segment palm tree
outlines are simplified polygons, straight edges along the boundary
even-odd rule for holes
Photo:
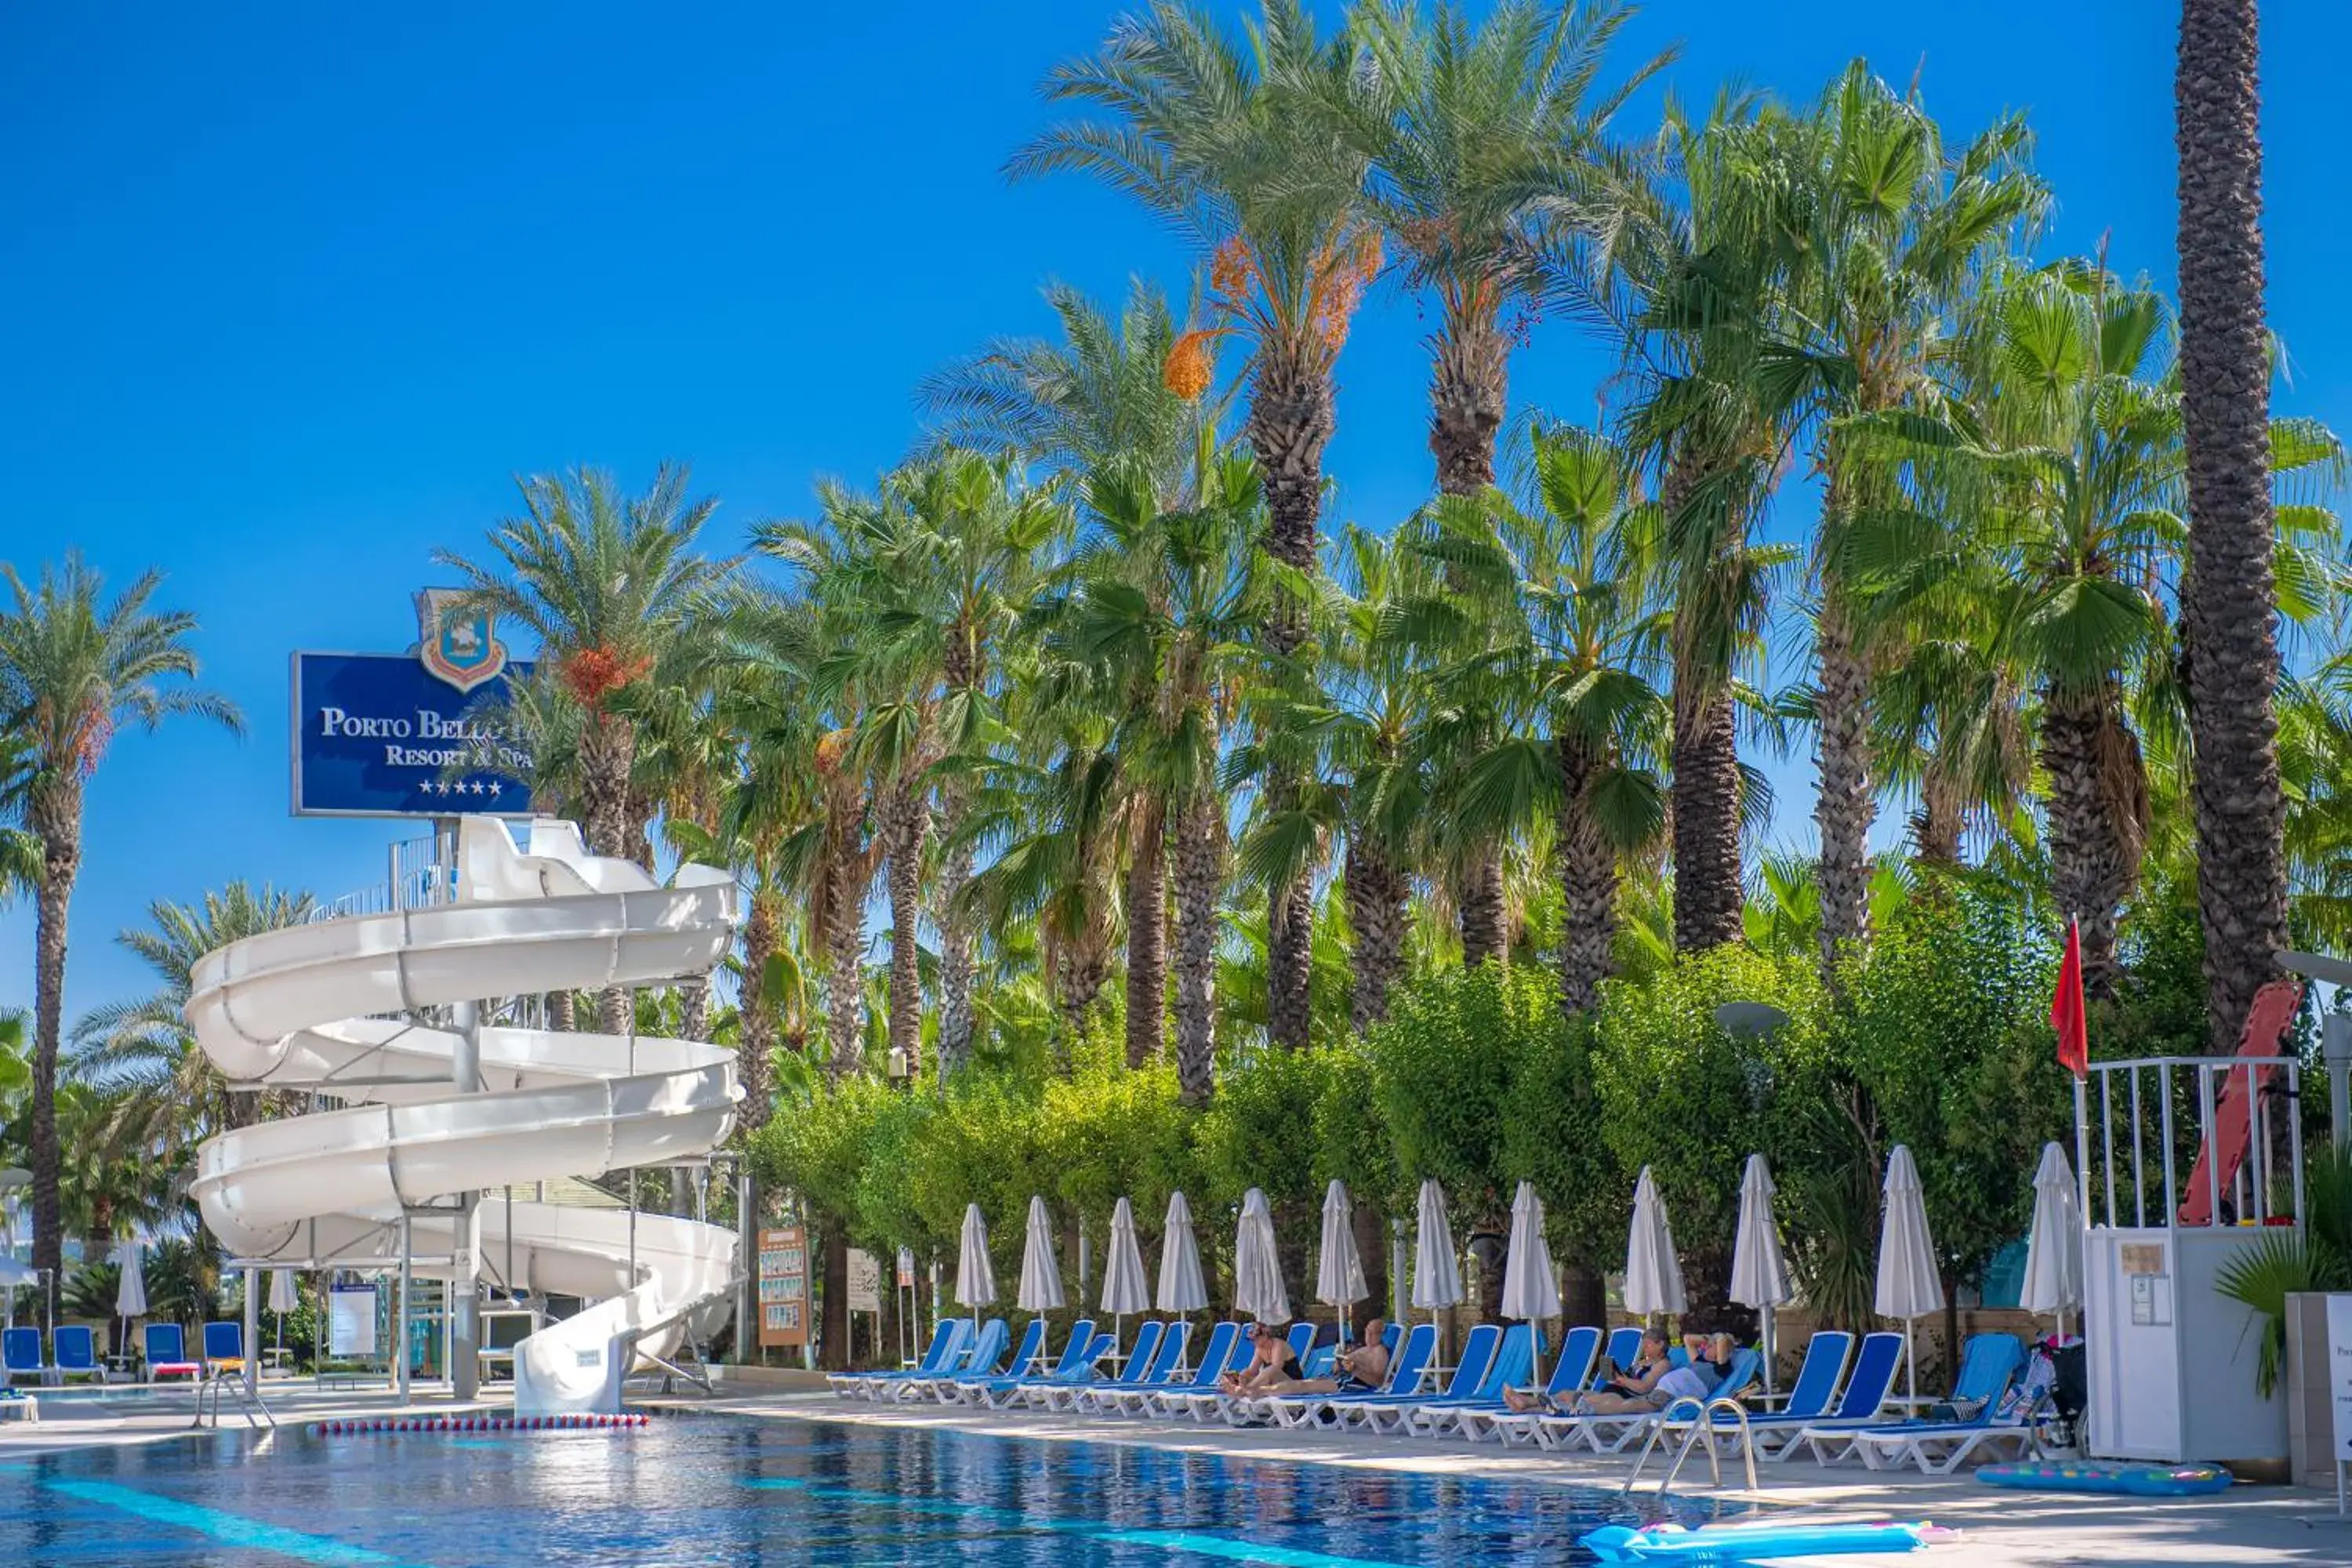
[[[159,900],[149,905],[147,927],[125,929],[115,937],[117,945],[138,958],[155,976],[158,988],[143,997],[108,1003],[81,1016],[73,1032],[72,1076],[120,1094],[116,1120],[119,1138],[172,1159],[183,1157],[205,1137],[259,1120],[262,1095],[232,1088],[204,1055],[184,1017],[194,966],[205,955],[247,937],[306,922],[316,908],[310,894],[260,888],[238,880],[191,905]]]
[[[626,700],[654,671],[657,660],[726,580],[734,563],[697,554],[696,539],[716,507],[715,500],[688,500],[687,469],[665,465],[643,496],[625,497],[609,473],[594,469],[519,479],[524,514],[500,521],[488,535],[489,556],[478,562],[448,550],[436,551],[435,561],[458,573],[470,602],[519,622],[539,639],[541,662],[551,665],[583,712],[578,748],[578,784],[588,847],[597,855],[641,860],[647,852],[641,820],[632,821],[638,738]],[[617,1035],[628,1029],[631,1009],[617,987],[599,997],[600,1028]]]
[[[1473,611],[1507,630],[1488,665],[1531,721],[1497,739],[1465,772],[1455,809],[1502,833],[1545,809],[1553,818],[1552,853],[1565,911],[1560,956],[1563,1005],[1571,1013],[1591,1009],[1614,965],[1620,855],[1645,847],[1664,828],[1663,790],[1645,762],[1664,749],[1668,709],[1651,681],[1654,655],[1664,639],[1653,582],[1658,521],[1638,487],[1634,455],[1599,431],[1561,426],[1534,434],[1529,505],[1441,505],[1430,543],[1468,589]]]
[[[1099,115],[1051,127],[1011,160],[1016,177],[1068,170],[1090,174],[1138,201],[1209,254],[1213,324],[1191,331],[1173,346],[1167,369],[1180,390],[1208,384],[1208,344],[1222,332],[1239,332],[1252,344],[1246,430],[1267,502],[1266,549],[1296,584],[1270,603],[1262,634],[1275,657],[1289,658],[1306,637],[1306,584],[1318,565],[1324,451],[1336,426],[1333,370],[1361,295],[1381,265],[1379,233],[1361,213],[1366,160],[1323,105],[1344,100],[1359,68],[1346,39],[1323,41],[1298,0],[1265,0],[1239,41],[1222,37],[1205,18],[1167,0],[1123,20],[1098,55],[1055,68],[1044,88],[1049,101],[1086,105]],[[1272,1038],[1292,1047],[1307,1043],[1313,889],[1303,879],[1270,889]]]
[[[2190,564],[2182,589],[2181,614],[2194,748],[2199,897],[2204,929],[2209,1019],[2216,1050],[2231,1049],[2255,990],[2276,972],[2273,952],[2287,944],[2284,816],[2273,701],[2280,667],[2275,631],[2268,396],[2271,357],[2265,321],[2257,0],[2183,0],[2176,79],[2181,364]]]
[[[1470,496],[1494,484],[1496,438],[1507,411],[1508,353],[1527,321],[1513,319],[1541,281],[1530,223],[1538,201],[1574,203],[1591,183],[1585,164],[1598,153],[1604,125],[1628,95],[1673,59],[1671,49],[1638,67],[1622,85],[1596,100],[1593,92],[1610,45],[1633,13],[1628,5],[1539,5],[1507,0],[1476,26],[1451,4],[1441,4],[1426,26],[1412,7],[1363,4],[1351,16],[1351,32],[1372,64],[1335,108],[1367,153],[1370,169],[1370,211],[1400,254],[1405,282],[1432,295],[1439,314],[1432,348],[1430,445],[1443,494]],[[1465,963],[1473,966],[1503,951],[1506,924],[1500,842],[1469,844],[1457,893]]]
[[[1948,153],[1937,127],[1914,97],[1899,97],[1857,58],[1807,116],[1767,115],[1760,129],[1788,177],[1739,182],[1745,224],[1759,247],[1785,249],[1789,308],[1772,315],[1762,371],[1779,417],[1808,425],[1826,486],[1814,563],[1821,599],[1815,616],[1816,701],[1821,964],[1825,979],[1833,975],[1841,945],[1868,938],[1869,841],[1879,792],[1871,773],[1873,671],[1902,661],[1893,622],[1870,623],[1856,601],[1841,552],[1846,521],[1881,500],[1879,476],[1869,465],[1847,461],[1840,421],[1899,407],[1939,405],[1953,316],[1990,260],[2024,240],[2048,206],[2045,187],[2023,166],[2029,138],[2022,117],[2008,116],[1955,153]]]
[[[241,734],[242,718],[227,699],[190,686],[200,668],[189,641],[197,626],[192,614],[150,608],[162,575],[147,572],[110,598],[100,575],[76,552],[27,584],[12,566],[0,565],[12,599],[0,616],[0,732],[15,735],[23,758],[1,806],[39,843],[36,944],[36,1030],[30,1135],[35,1267],[57,1270],[61,1263],[59,1151],[55,1116],[69,904],[81,862],[84,791],[119,727],[132,721],[152,731],[172,717],[202,717]]]

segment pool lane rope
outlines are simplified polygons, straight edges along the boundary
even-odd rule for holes
[[[596,1430],[613,1432],[646,1426],[651,1418],[645,1414],[564,1415],[520,1417],[474,1415],[396,1416],[341,1419],[310,1423],[307,1428],[310,1436],[330,1436],[398,1433],[475,1433],[554,1430]]]

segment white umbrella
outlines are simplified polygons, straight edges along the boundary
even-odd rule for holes
[[[1544,1234],[1544,1208],[1530,1182],[1520,1181],[1515,1196],[1502,1288],[1501,1314],[1535,1323],[1560,1313],[1561,1308],[1553,1263]],[[1542,1386],[1539,1352],[1530,1365],[1536,1386]],[[1539,1328],[1532,1337],[1539,1348]]]
[[[1625,1270],[1624,1304],[1628,1311],[1645,1318],[1654,1314],[1681,1314],[1687,1309],[1684,1282],[1664,1205],[1659,1194],[1650,1167],[1643,1167],[1637,1182]]]
[[[283,1346],[284,1314],[297,1309],[298,1301],[295,1278],[292,1268],[273,1268],[268,1306],[277,1317],[276,1344],[282,1351]]]
[[[979,1309],[995,1302],[996,1288],[988,1248],[988,1229],[977,1203],[969,1204],[961,1232],[959,1261],[954,1293],[957,1304],[973,1309],[974,1333],[978,1333]]]
[[[1109,1247],[1106,1260],[1099,1310],[1114,1314],[1114,1344],[1118,1343],[1123,1331],[1123,1316],[1149,1310],[1151,1300],[1129,1200],[1123,1196],[1117,1201],[1111,1226]]]
[[[1434,1178],[1425,1178],[1419,1190],[1411,1306],[1431,1311],[1433,1323],[1439,1310],[1457,1305],[1465,1299],[1457,1256],[1442,1190]]]
[[[1181,1191],[1171,1194],[1163,1229],[1162,1254],[1155,1306],[1162,1313],[1187,1314],[1206,1308],[1208,1298],[1200,1261],[1192,1213]]]
[[[1041,1195],[1033,1195],[1028,1213],[1024,1251],[1015,1303],[1019,1310],[1038,1313],[1060,1310],[1066,1303],[1055,1252],[1050,1216]]]
[[[1336,1178],[1329,1183],[1322,1211],[1322,1224],[1318,1268],[1317,1300],[1334,1309],[1343,1343],[1346,1338],[1346,1308],[1370,1292],[1353,1235],[1351,1200],[1343,1183]]]
[[[1777,1306],[1792,1299],[1794,1292],[1772,1204],[1777,1191],[1763,1155],[1751,1152],[1743,1174],[1729,1292],[1729,1300],[1759,1312],[1760,1347],[1766,1392],[1771,1393],[1774,1322]]]
[[[1884,1184],[1885,1209],[1874,1306],[1880,1315],[1904,1321],[1906,1393],[1916,1402],[1916,1371],[1912,1356],[1912,1333],[1915,1319],[1943,1310],[1945,1300],[1925,1209],[1924,1194],[1914,1160],[1906,1146],[1895,1145],[1890,1155]]]
[[[2034,1183],[2036,1195],[2030,1232],[2021,1305],[2030,1312],[2055,1314],[2063,1336],[2066,1311],[2079,1308],[2083,1300],[2082,1226],[2076,1181],[2059,1143],[2046,1143]]]
[[[1268,1323],[1286,1323],[1291,1316],[1286,1290],[1281,1273],[1275,1234],[1267,1202],[1261,1189],[1253,1187],[1245,1194],[1236,1235],[1234,1301],[1235,1312]]]
[[[115,1305],[115,1313],[127,1320],[142,1317],[148,1311],[148,1300],[143,1280],[143,1250],[136,1239],[125,1239],[119,1242],[115,1249],[114,1259],[120,1270],[120,1279]]]

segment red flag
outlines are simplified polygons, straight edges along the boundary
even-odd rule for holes
[[[2082,973],[2082,960],[2078,922],[2070,917],[2067,938],[2050,1014],[2051,1022],[2057,1034],[2057,1061],[2081,1079],[2087,1074],[2088,1059],[2086,1017]]]

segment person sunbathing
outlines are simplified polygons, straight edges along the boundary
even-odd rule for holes
[[[1335,1375],[1313,1378],[1284,1379],[1264,1388],[1264,1393],[1279,1394],[1346,1394],[1378,1392],[1386,1383],[1391,1354],[1382,1341],[1385,1321],[1376,1318],[1370,1321],[1363,1331],[1362,1342],[1341,1351],[1335,1358]]]
[[[1275,1385],[1302,1380],[1302,1369],[1290,1351],[1285,1326],[1260,1322],[1252,1326],[1253,1358],[1241,1373],[1226,1373],[1219,1378],[1219,1392],[1234,1396],[1261,1396],[1276,1391]]]
[[[1577,1399],[1570,1408],[1575,1414],[1620,1414],[1659,1409],[1666,1401],[1657,1394],[1659,1384],[1671,1370],[1665,1335],[1658,1330],[1644,1330],[1636,1361],[1599,1388]],[[1506,1407],[1515,1412],[1554,1412],[1561,1408],[1549,1396],[1538,1392],[1505,1389]]]

